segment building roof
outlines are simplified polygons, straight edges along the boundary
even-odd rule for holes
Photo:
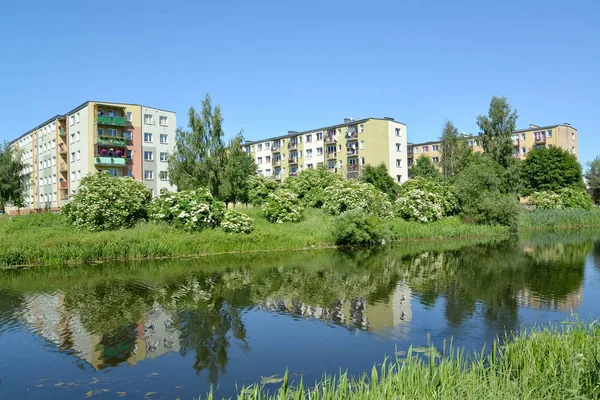
[[[569,124],[564,123],[562,124],[551,125],[545,126],[538,126],[530,127],[522,129],[517,129],[512,133],[518,133],[525,132],[542,130],[556,128],[562,126],[568,127],[573,129],[577,131],[577,129]]]

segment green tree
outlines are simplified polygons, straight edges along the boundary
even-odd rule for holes
[[[442,174],[445,179],[453,178],[460,170],[465,163],[465,159],[471,151],[464,138],[460,136],[457,129],[451,121],[446,121],[440,140],[441,144],[440,150],[441,154],[440,162],[442,170]]]
[[[415,165],[409,169],[409,176],[412,178],[420,177],[432,179],[438,179],[442,177],[439,171],[438,171],[430,158],[426,156],[422,156],[417,159]]]
[[[512,110],[506,98],[493,96],[489,107],[488,116],[479,115],[477,118],[477,123],[480,129],[480,140],[485,153],[491,154],[493,160],[505,168],[507,168],[513,163],[513,153],[512,134],[515,129],[516,121],[518,117],[517,110]]]
[[[233,138],[229,143],[225,157],[225,163],[219,190],[220,197],[226,204],[231,203],[242,203],[247,204],[249,201],[249,192],[250,186],[249,181],[250,177],[256,175],[257,168],[253,159],[248,153],[244,151],[242,144],[244,137],[240,134]]]
[[[360,179],[364,182],[372,184],[375,188],[389,196],[391,200],[395,200],[398,195],[399,190],[399,186],[389,174],[386,166],[383,162],[376,167],[367,164],[362,170]]]
[[[8,145],[5,141],[0,147],[0,211],[5,212],[5,203],[9,203],[19,207],[23,207],[23,193],[29,178],[29,174],[24,173],[26,164],[22,160],[20,152],[16,149]]]
[[[584,189],[582,173],[582,168],[575,156],[565,150],[555,147],[548,149],[544,147],[531,150],[523,163],[521,171],[525,194],[527,194],[537,191],[552,191],[556,192],[563,188],[568,187]]]
[[[597,156],[592,162],[588,163],[588,168],[585,174],[585,177],[587,181],[588,190],[591,197],[595,204],[600,204],[600,156]]]
[[[208,188],[213,196],[219,198],[219,190],[221,186],[224,167],[226,159],[226,149],[223,139],[224,133],[222,127],[222,120],[221,109],[219,105],[213,108],[210,95],[207,93],[205,98],[202,102],[202,107],[199,113],[191,106],[188,115],[189,119],[188,130],[178,128],[176,136],[176,143],[174,152],[169,159],[169,174],[171,182],[181,190],[192,190],[202,187]]]

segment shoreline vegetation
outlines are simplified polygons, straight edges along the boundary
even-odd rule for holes
[[[254,219],[255,229],[251,234],[226,233],[222,228],[207,229],[199,232],[186,232],[162,223],[153,222],[141,223],[130,229],[97,232],[79,231],[72,227],[64,215],[51,213],[34,214],[12,217],[0,216],[0,268],[66,264],[76,264],[147,259],[183,258],[222,254],[250,253],[269,251],[286,251],[337,247],[332,233],[335,228],[334,217],[320,209],[306,209],[304,221],[293,223],[273,224],[267,221],[259,208],[237,208]],[[511,234],[507,226],[466,224],[458,217],[449,217],[426,224],[395,218],[384,221],[391,234],[391,243],[427,240],[506,237]],[[540,210],[520,213],[519,232],[600,227],[600,209],[594,208],[590,210]]]
[[[270,392],[265,384],[242,388],[238,398],[260,400],[308,399],[346,399],[350,400],[415,398],[432,399],[496,399],[518,398],[537,399],[572,398],[598,398],[600,394],[600,370],[598,363],[600,356],[600,326],[596,320],[588,323],[572,320],[563,323],[525,331],[511,338],[507,337],[495,341],[488,353],[486,348],[479,352],[468,354],[445,343],[441,350],[432,346],[413,348],[403,351],[397,351],[394,357],[384,360],[380,367],[374,367],[370,373],[354,379],[345,372],[332,376],[327,375],[313,385],[297,377],[291,377],[288,373],[267,383],[282,383],[279,388]],[[215,397],[210,393],[203,397],[211,400]]]

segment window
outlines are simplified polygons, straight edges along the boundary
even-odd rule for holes
[[[56,148],[56,139],[53,139],[52,142],[51,148],[54,149]]]
[[[433,164],[434,163],[439,163],[440,161],[439,157],[432,157]]]
[[[526,147],[522,147],[521,150],[522,154],[526,154]]]
[[[152,133],[144,133],[144,142],[148,143],[152,143],[153,139],[153,137]]]
[[[161,144],[167,144],[168,142],[168,135],[166,134],[160,134],[159,139]]]
[[[144,160],[147,161],[153,161],[153,152],[151,151],[145,151],[144,154]]]
[[[316,149],[317,151],[317,155],[323,155],[323,149],[324,148],[320,147]]]
[[[126,115],[126,119],[128,122],[132,122],[132,112],[127,112]]]
[[[365,165],[365,158],[363,157],[360,158],[361,164],[360,162],[361,165]]]
[[[74,133],[70,135],[70,142],[72,145],[75,141],[75,135]]]
[[[572,140],[575,141],[575,133],[572,133]]]
[[[103,136],[104,132],[103,128],[98,128],[98,134],[99,136]]]
[[[160,171],[159,173],[159,177],[161,181],[168,181],[168,172],[166,171]]]
[[[55,166],[56,164],[56,157],[53,157],[52,160],[52,166]]]
[[[396,143],[396,151],[399,152],[401,151],[401,145],[400,143]]]
[[[473,140],[469,140],[468,143],[469,146],[472,147],[474,146],[474,142]]]
[[[123,136],[126,140],[131,141],[132,139],[132,132],[130,131],[125,131],[123,135]]]
[[[301,149],[298,153],[298,158],[302,158],[302,151]]]
[[[77,174],[77,180],[80,180],[81,178],[81,172],[82,171],[78,170],[76,176]]]
[[[78,162],[81,158],[81,152],[79,149],[76,154],[76,159]]]
[[[305,136],[305,143],[311,143],[312,141],[312,136],[313,135],[309,134]]]
[[[71,162],[73,163],[75,160],[75,152],[71,152]]]
[[[80,141],[81,137],[80,135],[80,131],[77,131],[76,134],[76,140],[79,141]]]
[[[399,137],[401,135],[401,131],[400,128],[396,128],[395,131],[395,136]]]
[[[167,152],[160,152],[159,158],[161,162],[167,162],[168,155]]]
[[[574,154],[575,154],[575,147],[573,146],[571,150],[571,153]]]
[[[549,149],[553,148],[552,147],[552,144],[548,144],[547,147]]]
[[[341,152],[342,150],[342,146],[343,145],[339,144],[338,144],[337,148],[338,146],[338,151]]]
[[[271,157],[270,156],[266,156],[265,158],[265,162],[266,164],[270,164],[271,160]]]
[[[362,133],[364,132],[364,126],[365,125],[361,124],[359,126],[359,132]]]
[[[343,165],[343,161],[342,160],[338,160],[339,165],[340,169]]]
[[[144,172],[144,176],[145,180],[153,180],[153,171],[151,170],[145,170]]]
[[[428,152],[429,150],[429,146],[422,146],[422,152]]]
[[[396,159],[396,167],[401,167],[401,159]]]
[[[118,176],[118,170],[115,168],[109,168],[108,170],[108,174],[111,176],[116,177]]]
[[[52,183],[55,184],[56,182],[57,177],[55,173],[52,177]]]
[[[312,156],[312,149],[307,149],[306,152],[305,157],[307,158],[311,158]]]
[[[262,164],[262,157],[258,157],[257,160],[257,164],[260,165]]]
[[[318,132],[316,135],[318,141],[319,139],[319,141],[323,140],[323,134],[322,132]]]
[[[552,136],[552,130],[548,130],[547,133],[546,137],[549,138],[553,137]]]
[[[75,116],[73,115],[72,114],[69,118],[69,125],[72,126],[75,124]]]
[[[154,124],[153,117],[151,114],[144,114],[144,123],[149,125],[153,125]]]
[[[411,166],[413,165],[413,159],[409,158],[407,161],[408,165]]]
[[[159,125],[162,126],[168,126],[168,120],[166,116],[160,116],[159,119]]]
[[[270,169],[266,169],[265,172],[266,175],[269,176],[271,175],[271,171]]]
[[[80,122],[80,114],[78,111],[75,116],[75,122],[78,123]]]
[[[131,169],[127,169],[127,176],[129,177],[133,177],[133,170]]]
[[[132,159],[132,150],[126,150],[126,158],[130,160]]]
[[[521,135],[521,140],[526,140],[526,135],[527,134],[523,133]]]
[[[266,142],[268,143],[265,143],[265,150],[269,150],[270,148],[270,142]]]
[[[432,148],[433,151],[439,151],[439,145],[433,145]]]
[[[257,151],[262,151],[262,144],[258,144],[257,147]]]
[[[396,178],[397,178],[397,182],[400,183],[402,179],[402,175],[397,175]]]
[[[76,178],[76,176],[75,171],[72,171],[71,174],[71,182],[74,182]]]
[[[108,116],[111,117],[117,117],[117,115],[116,111],[112,110],[108,111]]]
[[[108,136],[115,137],[117,136],[117,130],[112,128],[109,128],[108,130],[107,128],[107,132]]]

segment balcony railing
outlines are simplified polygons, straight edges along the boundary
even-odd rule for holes
[[[97,124],[103,125],[118,126],[122,126],[122,127],[126,126],[126,118],[124,117],[120,117],[103,115],[99,115],[94,118],[94,122]]]
[[[337,172],[337,167],[328,167],[328,169],[327,167],[328,171],[333,172]]]
[[[66,155],[67,153],[67,149],[62,146],[59,146],[59,154],[62,155]]]
[[[290,174],[288,174],[292,177],[296,177],[298,174],[298,172],[296,171],[294,172],[290,172]]]
[[[334,136],[328,136],[326,137],[325,138],[325,143],[335,143],[336,141],[336,137]]]
[[[94,163],[96,165],[101,165],[120,166],[125,166],[127,161],[126,158],[120,157],[113,157],[97,156]]]
[[[359,176],[359,172],[357,171],[348,171],[347,175],[347,179],[357,179]]]
[[[513,147],[518,147],[520,146],[520,142],[519,139],[513,139],[512,142],[513,143]]]
[[[68,171],[68,167],[66,163],[61,163],[59,167],[59,171],[64,172]]]
[[[298,158],[292,157],[294,158],[289,158],[288,163],[291,164],[297,164],[298,162]]]
[[[61,195],[60,198],[61,201],[65,201],[69,200],[69,196],[67,195]]]
[[[60,189],[68,189],[68,182],[64,181],[66,182],[60,182],[60,186],[59,184]]]
[[[359,170],[359,166],[357,165],[349,165],[348,167],[348,171],[351,172],[358,172]]]
[[[59,128],[59,135],[61,136],[65,136],[66,134],[66,129],[64,128]]]
[[[273,153],[280,152],[280,146],[273,146],[272,145],[271,150]]]
[[[127,144],[127,139],[123,137],[103,136],[98,136],[97,140],[97,144],[102,145],[124,146],[128,145]]]
[[[281,174],[274,174],[273,177],[275,180],[281,180]]]
[[[337,155],[337,153],[335,152],[327,152],[326,154],[326,158],[329,159],[335,159]]]
[[[347,132],[346,135],[346,139],[349,140],[357,140],[358,138],[358,132]]]
[[[347,149],[347,155],[350,156],[357,156],[358,154],[358,149]]]
[[[273,160],[272,163],[273,166],[281,166],[281,161],[280,159],[278,160]]]
[[[544,136],[536,136],[535,139],[534,138],[536,144],[542,144],[546,143],[546,137]]]
[[[299,144],[295,142],[291,142],[289,143],[288,144],[288,149],[297,149],[298,145]]]

